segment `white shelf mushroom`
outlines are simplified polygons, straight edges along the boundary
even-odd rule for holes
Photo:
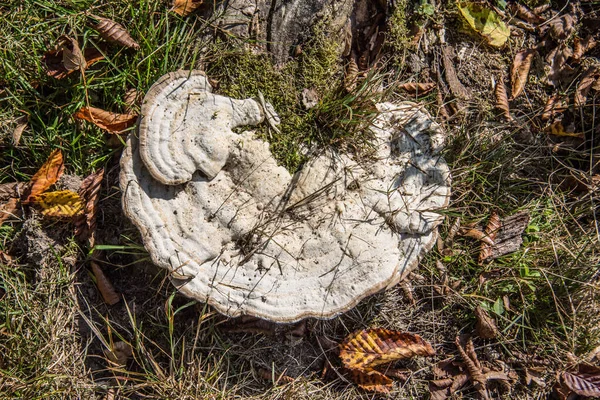
[[[230,316],[251,315],[279,322],[293,322],[306,317],[329,318],[350,309],[365,297],[397,283],[415,267],[423,253],[431,248],[437,237],[436,228],[443,218],[438,212],[447,205],[450,194],[449,168],[439,153],[443,143],[443,131],[425,112],[413,103],[378,104],[380,115],[373,126],[375,157],[359,162],[346,155],[328,151],[312,159],[294,176],[276,163],[266,142],[255,138],[252,132],[234,133],[232,128],[261,123],[267,113],[272,124],[278,122],[271,108],[266,114],[263,106],[253,99],[237,100],[213,94],[205,76],[200,71],[179,71],[164,76],[149,90],[142,107],[138,136],[131,135],[121,161],[121,183],[125,213],[140,230],[144,243],[154,263],[173,272],[173,281],[182,293],[210,304],[219,311]]]

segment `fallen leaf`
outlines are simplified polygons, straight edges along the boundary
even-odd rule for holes
[[[17,146],[18,146],[20,142],[21,136],[28,124],[28,116],[26,115],[22,115],[16,119],[16,125],[14,129],[13,128],[12,139],[12,145],[16,147]]]
[[[96,284],[100,293],[104,300],[108,305],[112,305],[116,304],[121,300],[120,296],[115,289],[96,262],[91,261],[91,265],[92,271],[96,279]]]
[[[547,63],[549,64],[548,83],[552,85],[557,86],[560,82],[568,80],[573,73],[574,70],[567,64],[567,60],[572,56],[572,49],[566,44],[562,43],[551,51],[546,58]]]
[[[5,201],[11,198],[21,198],[23,193],[27,188],[29,184],[24,182],[10,182],[8,183],[4,183],[0,184],[0,202]]]
[[[190,14],[196,10],[199,6],[203,4],[203,0],[173,0],[173,11],[178,14],[182,16],[186,16]]]
[[[582,76],[577,86],[575,91],[574,102],[575,108],[579,108],[584,106],[587,100],[587,96],[594,83],[596,79],[600,78],[600,68],[594,67],[589,67],[586,71]]]
[[[546,130],[549,134],[562,137],[573,137],[581,139],[584,139],[584,134],[582,131],[581,133],[567,132],[563,126],[561,121],[557,121],[549,126]]]
[[[137,119],[137,114],[120,114],[107,111],[93,107],[82,107],[78,112],[74,114],[74,118],[91,122],[97,126],[111,133],[119,134],[136,123]]]
[[[343,343],[340,344],[340,358],[346,368],[353,369],[361,369],[368,368],[398,360],[418,356],[433,356],[435,352],[431,345],[420,337],[419,335],[379,328],[358,331],[348,336]]]
[[[85,58],[76,40],[66,35],[62,35],[57,39],[57,43],[60,50],[62,50],[62,62],[67,71],[72,71],[77,70],[84,71],[87,67],[87,63]]]
[[[58,79],[62,79],[76,70],[67,70],[63,63],[63,50],[59,49],[57,49],[46,52],[42,58],[42,63],[47,67],[47,75]],[[84,56],[88,67],[100,60],[104,59],[102,53],[95,48],[86,48],[84,51]]]
[[[20,215],[19,198],[11,198],[4,204],[0,205],[0,226],[7,220],[13,217],[18,218]]]
[[[132,38],[126,28],[120,24],[110,19],[101,17],[94,15],[89,16],[99,22],[93,25],[93,28],[98,31],[101,37],[108,41],[119,44],[126,47],[132,48],[136,50],[140,48],[139,44]]]
[[[32,198],[44,192],[58,180],[64,171],[64,165],[62,153],[59,149],[55,149],[50,155],[47,160],[31,179],[30,182],[31,184],[29,189],[26,193],[25,191],[24,204],[32,200]]]
[[[532,49],[526,49],[517,53],[513,62],[511,73],[512,96],[510,100],[513,100],[519,96],[523,91],[527,82],[530,69],[533,58],[536,53],[536,51]]]
[[[490,339],[495,338],[498,334],[498,329],[494,320],[490,316],[488,312],[480,306],[477,306],[474,311],[476,318],[476,325],[475,327],[477,335],[483,339]]]
[[[131,345],[125,342],[121,341],[113,342],[110,350],[105,350],[105,354],[107,359],[112,366],[121,368],[125,366],[128,360],[133,354],[133,350]]]
[[[494,246],[494,241],[485,233],[477,229],[473,228],[461,228],[460,234],[463,236],[474,238],[474,239],[479,240],[489,245],[490,246]]]
[[[93,235],[95,231],[96,223],[97,206],[99,199],[99,192],[101,188],[101,184],[104,174],[104,168],[94,173],[91,174],[84,179],[78,191],[79,196],[81,197],[84,204],[83,214],[77,217],[74,222],[75,226],[75,234],[80,240],[91,239],[90,245],[92,248],[94,244]]]
[[[525,367],[525,382],[528,387],[533,383],[541,387],[545,387],[546,383],[542,377],[544,374],[546,369],[543,367]]]
[[[265,368],[258,368],[256,371],[258,376],[262,379],[270,381],[274,384],[279,384],[280,382],[287,383],[291,383],[296,380],[292,377],[285,374],[285,370],[282,374],[277,374],[270,370]]]
[[[351,56],[348,64],[345,71],[344,79],[343,84],[346,91],[350,92],[354,91],[357,85],[359,70],[358,66],[353,56]]]
[[[423,83],[419,83],[407,82],[409,83],[404,83],[397,86],[398,89],[405,91],[413,95],[424,95],[430,92],[436,88],[436,84],[432,82]]]
[[[519,18],[532,24],[539,24],[545,22],[545,19],[535,13],[525,5],[518,2],[512,2],[509,6],[511,12]]]
[[[82,212],[83,204],[82,200],[78,194],[69,190],[61,190],[63,191],[58,191],[42,193],[32,198],[33,202],[42,209],[42,215],[49,217],[63,218],[72,217]]]
[[[392,386],[392,380],[381,372],[374,370],[368,370],[352,369],[349,371],[352,381],[354,382],[360,387],[365,390],[377,392],[382,393],[389,393]]]
[[[600,397],[600,368],[596,367],[592,370],[587,372],[563,372],[562,377],[565,383],[572,391],[581,396],[592,397]]]
[[[568,108],[561,100],[561,95],[554,95],[549,98],[545,105],[541,115],[541,119],[545,121],[549,120],[555,115],[563,112]]]
[[[494,243],[499,230],[501,226],[500,218],[496,212],[493,212],[490,217],[487,225],[485,229],[485,233]],[[487,258],[491,257],[493,250],[493,245],[483,242],[481,246],[479,257],[479,263],[482,264]]]
[[[479,3],[458,1],[458,6],[460,13],[471,27],[479,34],[485,38],[488,44],[495,47],[502,47],[510,36],[510,30],[500,18],[497,13],[485,7]]]
[[[135,106],[139,104],[140,100],[140,93],[134,88],[130,88],[132,89],[127,90],[123,98],[123,101],[127,107],[128,111],[134,108]]]
[[[570,14],[566,14],[561,17],[554,19],[549,23],[549,35],[554,39],[558,41],[563,41],[569,37],[573,31],[576,22],[574,17]]]
[[[596,91],[600,91],[600,77],[598,77],[594,83],[593,82],[592,89]]]
[[[573,44],[573,50],[572,59],[577,62],[580,61],[584,54],[596,46],[597,43],[593,37],[594,36],[587,36],[584,40],[578,37],[574,39]]]
[[[506,89],[503,78],[501,76],[496,83],[494,93],[496,100],[496,105],[495,103],[497,109],[502,112],[502,116],[508,121],[512,121],[513,119],[510,113],[509,105],[508,100]]]

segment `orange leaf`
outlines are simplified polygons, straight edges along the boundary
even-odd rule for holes
[[[107,111],[93,107],[82,107],[74,116],[74,118],[91,122],[97,126],[111,133],[115,133],[117,134],[122,132],[136,123],[137,119],[137,114],[120,114]]]
[[[567,132],[560,121],[556,122],[549,126],[551,127],[546,128],[546,131],[552,135],[566,137],[573,137],[577,138],[584,139],[584,133],[579,133]]]
[[[409,94],[424,95],[432,91],[436,86],[436,84],[431,82],[427,83],[416,83],[411,82],[398,85],[398,89],[403,90],[409,93]]]
[[[364,389],[369,391],[373,391],[383,393],[388,393],[392,387],[392,380],[388,377],[380,372],[375,370],[367,370],[353,369],[349,370],[352,380],[360,387]]]
[[[173,0],[173,11],[178,14],[182,16],[186,16],[190,14],[196,10],[199,6],[203,4],[203,0]]]
[[[536,53],[536,51],[532,49],[526,49],[517,53],[514,60],[511,71],[512,99],[517,98],[522,92],[527,82],[530,69],[533,58]]]
[[[126,28],[120,24],[110,19],[93,15],[90,17],[99,22],[92,27],[100,33],[101,37],[108,41],[116,43],[126,47],[132,48],[138,50],[140,47],[138,43],[132,38]]]
[[[489,245],[490,246],[494,246],[494,241],[485,233],[477,229],[471,228],[463,228],[460,232],[462,236],[470,237],[483,242]]]
[[[44,192],[58,180],[64,171],[64,163],[62,154],[60,150],[56,149],[51,154],[47,160],[31,179],[31,185],[29,190],[26,194],[24,202],[26,203],[31,201],[36,196]]]
[[[418,356],[430,356],[436,354],[431,345],[415,334],[408,333],[384,329],[380,328],[357,331],[348,336],[340,346],[340,357],[346,368],[353,369],[361,369],[368,368],[398,360]]]
[[[106,276],[104,274],[101,268],[93,261],[91,261],[91,265],[92,271],[96,279],[96,283],[99,290],[105,302],[110,305],[113,305],[117,303],[121,300],[120,296]]]

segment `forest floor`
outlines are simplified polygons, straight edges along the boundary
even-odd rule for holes
[[[147,0],[128,2],[79,0],[0,2],[0,212],[0,398],[77,398],[94,399],[145,398],[209,399],[222,398],[290,399],[429,398],[520,398],[571,398],[600,392],[600,123],[600,36],[600,3],[556,1],[544,9],[534,9],[545,2],[529,2],[531,9],[497,0],[477,3],[469,12],[495,11],[510,30],[506,43],[493,46],[494,34],[470,29],[455,2],[395,1],[396,9],[367,1],[374,17],[370,36],[356,34],[350,54],[343,56],[321,31],[292,52],[288,64],[274,66],[269,55],[252,49],[252,44],[223,31],[215,38],[210,4],[181,16],[165,3]],[[177,293],[165,271],[151,264],[138,232],[122,213],[118,164],[126,135],[136,130],[129,120],[117,135],[74,116],[84,106],[135,116],[143,95],[161,75],[180,69],[203,69],[216,85],[216,93],[244,99],[263,93],[282,117],[281,136],[270,137],[272,153],[291,172],[304,162],[300,146],[349,144],[369,121],[374,100],[419,102],[442,127],[447,134],[444,156],[452,171],[452,198],[440,230],[440,241],[404,283],[363,300],[356,308],[332,320],[308,320],[294,325],[277,325],[246,318],[231,320]],[[432,345],[437,355],[395,362],[393,383],[375,393],[356,385],[337,357],[338,345],[351,333],[366,328],[384,328],[418,334]],[[93,172],[104,171],[97,183],[96,223],[42,214],[43,205],[26,203],[27,183],[58,148],[64,159],[64,171],[53,188],[78,192],[86,200],[95,197],[81,188],[82,181]],[[481,260],[486,243],[473,237],[498,217],[502,227],[519,226],[512,252],[495,251]],[[107,45],[91,22],[90,12],[123,24],[139,45]],[[490,380],[482,390],[454,341],[471,339],[483,372],[495,371],[507,375],[500,385]],[[303,89],[312,89],[319,100],[315,109],[307,111],[300,98]],[[97,289],[107,280],[118,295],[114,305]],[[85,66],[69,38],[74,38],[87,60]],[[346,114],[348,97],[355,98],[352,117]],[[365,87],[382,88],[359,96],[355,91]],[[266,139],[266,127],[256,133]],[[502,28],[494,19],[493,31]]]

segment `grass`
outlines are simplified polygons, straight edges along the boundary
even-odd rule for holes
[[[456,334],[472,332],[475,321],[472,310],[480,304],[492,311],[501,333],[496,340],[476,342],[478,348],[508,362],[528,353],[547,363],[547,388],[515,385],[516,398],[538,398],[550,393],[554,372],[564,370],[571,353],[580,359],[600,342],[600,332],[598,191],[578,191],[565,184],[565,176],[590,171],[589,157],[598,151],[595,147],[567,153],[553,151],[553,144],[543,133],[534,131],[526,141],[523,127],[499,123],[488,93],[478,90],[462,115],[445,125],[448,135],[445,156],[453,171],[453,198],[440,234],[445,238],[455,217],[484,226],[493,210],[507,216],[524,209],[532,215],[520,251],[478,266],[479,247],[472,239],[456,237],[448,252],[432,250],[411,278],[416,303],[412,304],[399,286],[371,297],[349,313],[329,321],[308,321],[312,332],[298,343],[289,340],[289,327],[280,327],[274,337],[224,331],[227,320],[204,306],[177,295],[164,272],[151,265],[139,245],[139,233],[123,218],[117,185],[119,148],[108,147],[106,135],[90,124],[79,124],[70,116],[86,103],[86,91],[92,105],[116,112],[124,112],[123,94],[132,87],[144,93],[160,75],[174,70],[204,67],[210,77],[219,81],[217,92],[239,98],[255,97],[260,90],[282,116],[281,135],[274,137],[262,126],[256,134],[268,139],[279,162],[293,172],[305,161],[302,146],[334,146],[361,154],[368,140],[360,134],[373,117],[372,103],[378,100],[369,89],[382,83],[390,89],[381,96],[393,100],[407,99],[391,83],[405,79],[403,59],[408,32],[404,11],[413,6],[403,1],[394,15],[390,46],[397,54],[385,74],[371,75],[357,93],[345,93],[342,88],[344,61],[338,58],[333,44],[318,26],[299,56],[282,68],[274,67],[267,56],[245,51],[232,38],[209,41],[200,33],[212,27],[208,11],[185,19],[169,12],[164,3],[151,1],[115,2],[29,0],[18,3],[0,1],[0,12],[12,17],[0,19],[0,120],[7,121],[0,128],[0,182],[27,181],[54,148],[61,148],[66,158],[66,173],[81,176],[105,166],[107,178],[102,188],[98,229],[102,267],[125,300],[113,307],[105,306],[85,265],[90,250],[75,243],[68,223],[51,223],[34,214],[25,222],[0,226],[0,250],[14,255],[12,260],[0,257],[0,398],[101,398],[109,393],[126,398],[247,398],[342,399],[371,398],[338,374],[322,379],[318,359],[323,353],[338,367],[335,355],[323,347],[324,340],[339,341],[354,329],[376,326],[417,332],[435,345],[439,360],[456,354],[452,343]],[[40,60],[61,33],[77,36],[85,47],[99,47],[99,36],[85,24],[87,10],[125,24],[142,48],[137,52],[114,47],[103,50],[106,58],[85,71],[85,83],[77,72],[62,81],[47,77]],[[417,360],[404,365],[415,371],[407,382],[394,387],[396,398],[424,398],[432,360]],[[106,351],[116,340],[130,343],[134,353],[124,367],[111,366],[106,360]],[[522,121],[533,120],[544,94],[537,86],[530,89],[533,101],[520,104],[517,111]],[[8,144],[14,120],[25,113],[30,120],[19,147]],[[322,96],[316,108],[305,111],[299,98],[303,88],[315,88]],[[276,376],[285,371],[302,376],[291,383],[275,384],[260,377],[261,368]],[[436,116],[433,95],[423,100]],[[521,372],[526,362],[510,364]]]

